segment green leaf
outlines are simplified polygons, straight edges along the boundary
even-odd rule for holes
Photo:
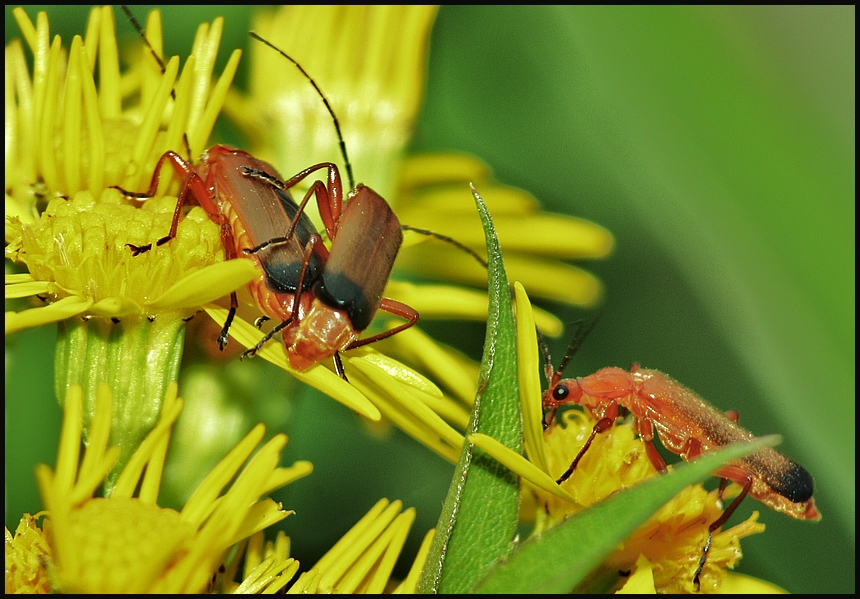
[[[511,472],[487,454],[470,443],[465,444],[437,526],[437,532],[428,556],[418,591],[454,593],[471,591],[495,564],[510,552],[517,527],[519,492],[517,479]],[[477,191],[472,188],[485,231],[488,251],[489,286],[489,310],[485,343],[477,397],[467,433],[485,433],[518,453],[522,453],[522,428],[519,410],[515,324],[509,289],[500,250],[489,214]]]
[[[754,442],[731,445],[717,452],[710,453],[694,461],[678,465],[668,474],[656,477],[618,494],[582,512],[540,535],[527,540],[504,562],[495,567],[477,587],[479,593],[569,593],[596,568],[613,549],[661,507],[685,487],[703,480],[722,464],[746,455],[763,446],[777,444],[778,436],[758,438]]]

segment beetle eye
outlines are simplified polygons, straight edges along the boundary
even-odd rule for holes
[[[562,401],[566,399],[570,394],[569,390],[566,385],[559,385],[555,387],[552,393],[553,398],[557,401]]]

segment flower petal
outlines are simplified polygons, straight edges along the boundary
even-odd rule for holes
[[[421,399],[417,390],[389,377],[371,363],[359,357],[349,359],[350,365],[360,372],[372,384],[365,388],[365,393],[377,400],[376,405],[383,413],[405,431],[438,452],[447,459],[458,454],[464,438],[447,423]],[[377,389],[384,391],[388,399],[374,390]],[[363,386],[361,381],[357,379],[354,384]],[[440,438],[449,448],[439,444]]]
[[[481,433],[476,433],[468,436],[467,440],[486,452],[513,472],[537,487],[549,493],[574,505],[578,505],[575,499],[558,485],[548,474],[538,468],[522,456],[491,437]]]
[[[193,272],[176,283],[150,304],[147,307],[152,310],[164,310],[190,308],[202,305],[218,299],[241,287],[258,277],[260,273],[252,259],[236,259],[210,265]]]
[[[93,301],[87,298],[69,296],[49,305],[20,312],[7,312],[5,320],[6,334],[21,330],[64,320],[84,313],[93,305]]]
[[[539,352],[533,315],[528,296],[521,283],[517,281],[514,284],[517,315],[516,319],[519,387],[523,420],[525,449],[530,461],[542,471],[549,472],[544,448],[543,429],[543,410],[541,396],[541,387],[539,375],[540,369],[536,361]]]
[[[316,364],[307,370],[302,372],[293,369],[286,358],[284,350],[279,344],[269,343],[257,353],[260,357],[289,372],[298,379],[319,390],[356,412],[374,421],[381,419],[379,410],[363,395],[354,387],[320,364]],[[246,348],[253,348],[260,338],[260,331],[237,317],[231,326],[230,335]],[[227,310],[213,304],[207,304],[203,309],[220,325],[226,321]]]
[[[391,280],[386,288],[385,294],[414,308],[425,318],[441,318],[479,320],[486,321],[488,301],[486,292],[448,285],[420,284]],[[564,328],[556,317],[542,310],[535,310],[535,320],[547,335],[558,336]],[[486,285],[486,271],[483,270],[483,284]],[[465,259],[474,263],[473,259],[466,257]],[[505,256],[506,264],[509,257]]]
[[[390,357],[380,353],[370,348],[361,348],[366,351],[361,352],[361,358],[368,363],[373,365],[378,369],[384,372],[390,377],[403,384],[407,385],[427,394],[440,399],[444,396],[437,386],[417,372]]]

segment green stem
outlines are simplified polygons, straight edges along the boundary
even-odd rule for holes
[[[184,343],[185,322],[179,314],[163,313],[151,321],[144,316],[128,316],[117,322],[105,318],[71,319],[59,322],[55,361],[55,392],[62,407],[70,385],[80,385],[83,390],[83,436],[86,443],[94,409],[97,389],[100,383],[107,383],[112,394],[113,408],[110,445],[122,448],[120,460],[105,481],[105,494],[109,495],[116,478],[131,456],[158,420],[168,384],[177,379]]]

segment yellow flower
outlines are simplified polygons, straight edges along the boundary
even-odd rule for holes
[[[80,462],[82,399],[81,388],[72,387],[66,399],[63,426],[55,471],[44,465],[37,467],[37,477],[50,524],[48,562],[54,589],[66,592],[204,592],[232,547],[290,514],[264,495],[311,472],[311,464],[299,461],[290,468],[277,467],[287,437],[278,434],[260,447],[265,431],[261,425],[254,428],[209,474],[180,511],[159,507],[157,500],[171,429],[182,408],[174,383],[170,387],[159,422],[142,443],[120,475],[109,496],[96,498],[93,494],[119,458],[119,447],[108,447],[112,408],[111,393],[105,384],[100,386],[87,448]]]
[[[87,475],[84,486],[69,488],[67,477],[40,469],[43,497],[51,512],[55,585],[66,590],[91,588],[139,590],[151,582],[153,588],[180,589],[178,580],[152,582],[151,576],[193,542],[193,533],[176,514],[130,494],[128,475],[165,418],[175,418],[161,393],[170,387],[178,369],[185,321],[204,303],[223,296],[257,274],[246,259],[224,263],[218,228],[199,206],[181,217],[175,240],[134,257],[126,244],[142,245],[160,238],[170,227],[179,185],[169,167],[163,171],[157,195],[137,206],[111,185],[131,190],[146,189],[158,158],[169,148],[191,158],[205,148],[212,124],[240,56],[235,52],[217,85],[209,80],[220,36],[221,20],[200,29],[195,47],[177,83],[178,59],[169,60],[164,73],[152,55],[161,53],[159,13],[151,14],[146,31],[152,50],[145,48],[129,70],[120,72],[112,9],[98,8],[92,10],[86,38],[75,37],[67,56],[59,38],[50,41],[47,15],[40,13],[35,26],[21,9],[14,12],[37,66],[30,73],[20,40],[7,47],[7,257],[26,265],[27,274],[7,276],[6,298],[39,297],[43,306],[7,314],[7,333],[56,322],[61,330],[57,348],[58,398],[83,421],[75,442],[83,438],[91,455],[105,454]],[[351,357],[356,383],[351,386],[320,365],[298,376],[372,419],[380,413],[358,389],[368,388],[416,435],[436,434],[437,451],[451,458],[463,438],[420,402],[442,402],[441,392],[419,375],[370,350],[362,348]],[[92,520],[117,522],[116,540],[152,533],[145,544],[126,544],[147,554],[75,552],[69,548],[84,546]],[[212,575],[212,555],[185,559],[195,578]],[[232,334],[252,347],[260,336],[247,322],[237,322]],[[282,348],[274,343],[259,353],[286,367]],[[102,380],[110,384],[114,410],[104,411]],[[71,461],[71,442],[64,440],[61,461]],[[108,499],[92,497],[93,490],[104,482]],[[211,303],[206,308],[223,322],[224,311]],[[113,540],[95,536],[93,542],[113,549]],[[400,523],[392,541],[402,544],[404,525]],[[404,397],[418,404],[407,410],[398,406]],[[125,566],[139,561],[148,572]],[[29,539],[29,525],[22,529],[21,541]],[[70,494],[84,503],[66,503]],[[196,533],[212,534],[207,524]],[[383,555],[391,567],[391,549]],[[147,475],[161,469],[149,464]],[[244,524],[240,518],[223,526]],[[382,388],[374,387],[382,373]]]
[[[119,408],[113,414],[112,441],[122,448],[121,466],[157,421],[166,388],[178,369],[185,323],[201,303],[222,296],[251,277],[247,262],[223,263],[217,227],[199,208],[182,221],[175,244],[169,249],[134,258],[126,244],[144,244],[169,229],[178,184],[165,175],[162,181],[175,197],[160,195],[137,210],[112,185],[135,189],[147,184],[159,156],[169,148],[181,148],[185,138],[192,151],[205,145],[241,55],[235,51],[217,84],[210,82],[222,26],[221,21],[199,28],[194,51],[177,82],[179,58],[169,60],[163,73],[152,54],[161,52],[160,15],[155,11],[148,22],[153,50],[145,49],[132,71],[120,72],[112,9],[93,7],[85,39],[76,35],[67,51],[58,36],[51,41],[47,14],[39,13],[35,26],[20,7],[13,12],[33,59],[33,74],[29,72],[21,40],[14,40],[6,49],[6,168],[7,188],[6,257],[26,266],[27,273],[6,276],[6,298],[38,297],[41,306],[6,314],[6,333],[56,322],[60,331],[56,351],[56,396],[61,403],[72,385],[83,385],[85,429],[89,429],[98,383],[108,380]]]
[[[382,499],[362,518],[312,567],[303,572],[290,586],[287,592],[291,594],[308,593],[355,593],[378,594],[384,591],[399,593],[414,593],[416,581],[434,534],[432,530],[426,534],[408,576],[398,584],[390,576],[400,554],[414,518],[414,509],[401,511],[402,502]],[[248,540],[241,583],[232,583],[242,555],[241,551],[213,586],[218,590],[238,594],[275,592],[287,585],[301,567],[294,558],[289,557],[291,541],[281,531],[274,542],[264,542],[262,533],[255,534]]]
[[[129,70],[120,70],[111,8],[93,8],[85,38],[75,37],[67,51],[58,36],[51,41],[47,15],[40,12],[34,24],[21,8],[14,11],[25,45],[17,39],[7,47],[6,75],[7,103],[7,257],[25,266],[27,273],[6,276],[7,298],[39,298],[40,306],[6,314],[6,333],[56,322],[60,332],[56,348],[57,396],[62,405],[70,387],[83,386],[84,439],[89,440],[99,383],[107,381],[114,396],[110,442],[122,453],[105,486],[110,491],[123,467],[158,420],[166,387],[178,377],[186,320],[203,306],[222,323],[226,312],[212,302],[259,275],[249,259],[224,262],[218,227],[199,206],[181,217],[175,240],[135,257],[127,244],[142,245],[158,239],[170,230],[179,184],[169,167],[163,170],[156,196],[138,205],[110,186],[131,190],[145,190],[160,157],[169,149],[194,158],[204,149],[241,54],[235,50],[217,82],[211,78],[224,20],[199,27],[192,54],[179,75],[179,58],[173,58],[162,68],[154,57],[162,53],[160,14],[152,12],[146,28],[150,48],[142,47]],[[447,456],[454,455],[463,439],[434,412],[418,407],[401,408],[398,400],[441,402],[442,392],[418,374],[368,349],[356,352],[356,383],[350,385],[321,364],[299,374],[289,369],[281,346],[273,342],[259,354],[366,417],[379,420],[380,412],[360,390],[366,389],[410,430]],[[237,320],[231,333],[247,347],[255,346],[261,334],[245,321]],[[35,58],[32,72],[27,66],[25,44]],[[386,391],[374,388],[381,374]]]
[[[40,12],[35,26],[21,8],[13,12],[34,59],[34,73],[29,72],[21,42],[15,39],[7,49],[6,71],[7,107],[7,257],[26,266],[27,273],[6,275],[6,298],[39,297],[42,306],[6,314],[6,333],[56,322],[60,332],[57,348],[57,394],[61,402],[69,385],[84,384],[86,422],[90,420],[95,394],[93,381],[108,380],[121,408],[114,413],[113,441],[123,449],[122,464],[155,423],[166,386],[178,372],[186,320],[204,306],[224,321],[224,311],[211,303],[260,275],[250,259],[225,261],[217,224],[198,206],[180,219],[175,240],[137,256],[126,246],[150,244],[170,230],[179,185],[165,164],[156,195],[138,207],[111,185],[130,190],[146,189],[159,159],[168,149],[195,157],[204,149],[242,54],[236,49],[216,83],[212,76],[224,19],[199,27],[192,52],[179,76],[179,58],[168,60],[163,70],[155,57],[162,52],[160,13],[153,11],[146,26],[149,47],[142,47],[139,60],[126,72],[120,72],[112,9],[93,8],[85,40],[77,35],[66,53],[58,36],[50,43],[48,18]],[[358,391],[320,364],[295,376],[369,418],[379,419],[379,411]],[[233,333],[251,348],[260,337],[239,322]],[[284,367],[283,351],[271,346],[261,355]]]
[[[538,297],[582,307],[593,307],[601,300],[603,289],[599,279],[587,271],[561,260],[587,260],[605,258],[612,250],[615,241],[606,229],[583,219],[543,212],[536,198],[528,192],[494,182],[490,168],[474,157],[457,153],[412,155],[405,158],[397,194],[394,196],[398,213],[403,223],[450,237],[483,254],[484,237],[468,185],[474,183],[490,212],[504,257],[506,270],[511,280],[519,280]],[[415,246],[404,252],[399,266],[409,273],[424,277],[433,277],[480,287],[486,284],[486,272],[467,255],[448,245],[415,238]],[[468,317],[453,310],[450,315],[434,311],[432,298],[423,302],[418,294],[412,293],[408,295],[435,317]],[[562,330],[542,315],[535,317],[544,334],[557,336]]]
[[[290,554],[290,540],[281,532],[273,542],[264,543],[262,530],[292,514],[262,496],[311,472],[311,464],[299,461],[290,468],[276,467],[287,437],[278,434],[260,448],[265,429],[258,425],[208,475],[180,511],[159,507],[156,501],[172,426],[183,407],[172,386],[159,422],[129,462],[109,497],[93,497],[93,492],[119,456],[118,447],[107,448],[111,415],[111,396],[106,386],[101,386],[88,447],[78,467],[81,438],[81,392],[73,387],[67,399],[56,470],[42,465],[36,470],[48,515],[41,530],[29,514],[24,516],[14,538],[6,531],[6,590],[30,592],[195,592],[272,593],[290,585],[289,592],[379,593],[396,587],[391,575],[415,516],[414,509],[402,510],[402,502],[381,500],[316,563],[293,581],[301,566]],[[399,585],[396,592],[412,592],[432,538],[432,531],[426,535],[409,575]]]
[[[476,435],[468,438],[521,476],[524,500],[520,517],[535,522],[533,534],[538,534],[592,505],[600,502],[616,492],[659,474],[647,456],[644,443],[637,437],[630,421],[612,427],[609,431],[597,435],[570,477],[559,485],[555,482],[566,472],[592,432],[597,421],[590,412],[571,409],[562,413],[562,423],[542,428],[542,409],[537,358],[538,354],[531,308],[523,287],[516,283],[519,371],[527,460],[486,436]],[[606,572],[629,572],[640,567],[649,571],[649,583],[659,592],[690,592],[694,590],[693,580],[708,534],[708,526],[720,517],[724,509],[716,490],[709,493],[700,485],[689,487],[662,508],[603,562]],[[764,525],[757,523],[758,511],[747,520],[737,525],[714,533],[708,558],[700,577],[702,591],[718,590],[728,568],[732,568],[741,555],[739,539],[764,530]],[[729,499],[740,490],[734,484],[723,496]],[[639,560],[644,556],[648,566]]]

